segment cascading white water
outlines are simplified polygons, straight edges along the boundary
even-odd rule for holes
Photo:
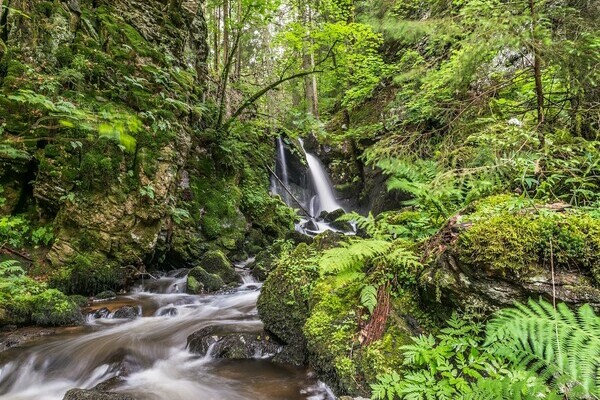
[[[61,400],[66,391],[73,387],[90,388],[116,377],[121,377],[110,390],[142,399],[157,400],[275,400],[279,399],[302,400],[307,399],[330,400],[335,397],[303,369],[289,370],[261,358],[250,360],[215,360],[209,351],[204,356],[191,353],[186,347],[186,339],[191,333],[211,325],[245,327],[249,329],[261,329],[262,324],[258,319],[256,304],[261,284],[243,285],[235,291],[226,294],[199,296],[180,293],[177,286],[182,278],[178,275],[148,282],[135,292],[100,304],[108,307],[131,303],[143,308],[143,316],[134,320],[101,318],[89,321],[87,326],[42,339],[22,347],[10,349],[0,354],[0,398],[8,400]],[[240,263],[238,268],[244,269],[247,263]]]
[[[280,183],[273,175],[271,178],[271,189],[272,193],[279,195],[284,201],[289,204],[290,200],[288,191],[290,187],[289,180],[289,170],[283,140],[280,136],[277,139],[277,157],[276,170],[277,176],[281,181]]]
[[[342,208],[337,201],[334,194],[333,188],[327,176],[325,169],[317,157],[305,151],[303,142],[300,138],[301,145],[305,153],[308,165],[315,188],[317,194],[318,206],[315,203],[314,199],[311,200],[310,209],[311,214],[315,216],[322,211],[330,212]]]
[[[277,140],[278,144],[278,155],[281,167],[281,177],[282,181],[287,188],[289,188],[289,179],[287,159],[285,154],[285,150],[282,138],[279,136]]]

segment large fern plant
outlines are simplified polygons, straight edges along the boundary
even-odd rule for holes
[[[589,305],[583,305],[575,313],[561,302],[556,308],[548,302],[530,300],[527,305],[517,303],[515,308],[501,310],[487,326],[487,344],[500,355],[505,357],[516,366],[522,367],[538,374],[541,378],[550,382],[561,392],[570,398],[600,398],[600,319]]]
[[[371,385],[374,399],[407,399],[411,400],[448,399],[480,400],[517,399],[598,399],[600,392],[600,319],[588,304],[574,312],[563,303],[555,307],[547,302],[530,300],[527,304],[517,303],[515,307],[502,310],[496,313],[482,333],[478,326],[453,317],[448,322],[449,326],[436,336],[422,336],[413,338],[414,344],[402,347],[405,359],[405,370],[380,376],[377,383]]]

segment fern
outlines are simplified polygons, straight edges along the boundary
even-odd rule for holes
[[[558,388],[570,397],[591,396],[597,398],[600,394],[600,386],[598,380],[598,372],[600,368],[600,319],[588,304],[584,305],[575,313],[564,304],[559,304],[555,310],[551,304],[541,300],[537,302],[530,300],[527,305],[517,303],[516,307],[500,311],[487,326],[487,343],[493,343],[496,350],[515,364],[539,374],[542,378],[550,381]]]
[[[375,257],[383,255],[391,249],[393,243],[382,240],[371,239],[367,240],[355,239],[348,243],[344,243],[340,247],[336,247],[326,251],[321,258],[319,263],[322,274],[339,274],[347,272],[355,272],[360,270],[364,265],[366,261]]]
[[[7,260],[0,262],[0,278],[8,278],[12,276],[19,276],[24,275],[24,271],[19,262],[15,260]]]
[[[470,392],[464,394],[461,398],[463,400],[494,400],[503,399],[534,400],[542,399],[551,400],[559,400],[563,398],[549,388],[542,379],[530,371],[522,370],[509,370],[503,378],[484,378],[477,381],[471,388]]]
[[[360,301],[362,306],[368,310],[371,315],[377,304],[377,299],[378,287],[374,285],[365,285],[362,289],[360,295]]]

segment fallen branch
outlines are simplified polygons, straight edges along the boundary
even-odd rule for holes
[[[315,217],[311,215],[311,213],[306,210],[302,204],[286,186],[271,168],[267,165],[265,165],[266,167],[272,175],[281,185],[292,198],[305,213],[309,217],[313,218]]]

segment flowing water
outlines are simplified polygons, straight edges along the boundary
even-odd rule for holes
[[[323,211],[331,212],[336,210],[342,208],[337,201],[331,184],[326,173],[325,169],[319,159],[315,156],[309,153],[304,150],[304,142],[300,140],[301,145],[305,153],[312,180],[316,193],[316,195],[311,199],[310,208],[310,212],[312,216],[316,216]]]
[[[243,285],[232,293],[200,296],[181,293],[185,287],[185,274],[147,281],[135,292],[106,302],[96,303],[97,308],[106,307],[112,310],[126,304],[140,307],[142,317],[132,320],[88,317],[86,326],[62,329],[56,336],[41,338],[20,347],[10,349],[0,354],[0,400],[49,400],[62,399],[66,391],[72,388],[92,388],[99,384],[108,385],[111,391],[129,393],[140,399],[191,400],[240,400],[245,399],[278,400],[328,400],[334,398],[330,391],[305,368],[294,368],[275,364],[266,359],[238,360],[213,359],[210,354],[200,355],[190,353],[186,348],[186,338],[194,332],[210,325],[229,325],[260,329],[262,325],[258,318],[256,307],[260,284],[245,275]]]

